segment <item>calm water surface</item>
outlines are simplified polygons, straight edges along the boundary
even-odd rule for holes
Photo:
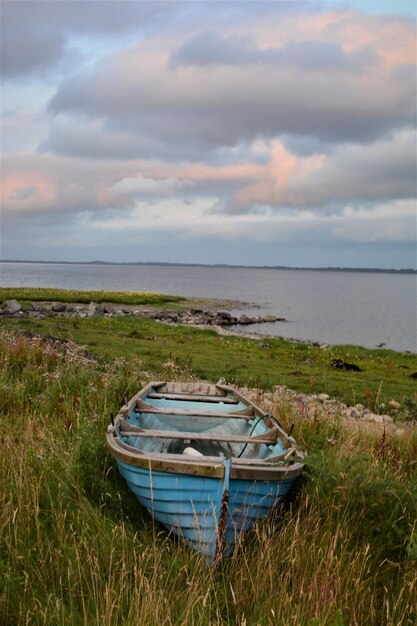
[[[253,332],[335,344],[356,344],[372,348],[383,342],[388,349],[417,351],[416,304],[416,275],[344,272],[198,267],[40,264],[0,263],[0,285],[5,286],[29,286],[77,289],[151,291],[179,295],[239,300],[250,303],[248,314],[273,314],[287,319],[288,323],[252,325],[243,329]]]

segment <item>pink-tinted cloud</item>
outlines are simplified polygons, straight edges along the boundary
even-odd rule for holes
[[[344,231],[349,241],[409,241],[410,204],[416,196],[415,155],[416,82],[415,23],[411,18],[369,14],[324,3],[114,3],[43,2],[41,12],[26,2],[8,2],[3,31],[9,104],[3,123],[3,147],[11,152],[2,157],[2,211],[5,225],[18,225],[21,233],[35,223],[53,232],[52,224],[72,225],[73,231],[95,223],[95,233],[153,233],[154,238],[206,237],[262,242],[297,241],[297,233],[324,233],[333,241],[342,241]],[[15,45],[26,41],[28,45],[13,53]]]

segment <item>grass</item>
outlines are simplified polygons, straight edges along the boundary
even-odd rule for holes
[[[393,399],[402,402],[404,398],[416,399],[417,381],[410,378],[410,374],[417,371],[417,356],[388,350],[371,350],[354,346],[337,346],[324,350],[316,346],[279,339],[268,338],[269,349],[260,348],[263,342],[234,336],[220,336],[213,331],[161,324],[150,319],[120,318],[97,318],[80,320],[75,318],[55,318],[40,320],[3,318],[2,322],[5,327],[22,329],[74,340],[102,360],[109,362],[121,356],[142,361],[144,368],[171,377],[175,376],[176,369],[187,369],[199,378],[213,380],[225,377],[229,382],[269,390],[274,385],[280,384],[305,393],[326,393],[350,405],[361,403],[377,412],[385,412],[379,406]],[[335,357],[361,366],[364,372],[348,372],[331,368],[331,361]]]
[[[138,292],[131,292],[87,291],[44,288],[10,288],[0,287],[0,300],[15,299],[25,302],[40,301],[49,301],[73,303],[89,303],[92,301],[99,303],[116,303],[121,304],[152,305],[156,306],[168,303],[175,303],[185,301],[184,297],[160,294],[156,293]]]
[[[45,320],[5,320],[0,343],[0,397],[2,453],[0,459],[0,622],[6,626],[17,624],[160,625],[200,625],[371,626],[410,626],[417,622],[417,431],[409,427],[405,436],[362,434],[345,429],[339,419],[295,420],[297,408],[282,401],[278,410],[285,427],[296,422],[295,437],[309,452],[308,467],[290,503],[256,528],[215,577],[200,556],[170,538],[162,528],[154,525],[124,484],[106,450],[104,435],[111,414],[148,380],[167,377],[185,380],[201,377],[214,381],[222,374],[240,384],[257,384],[266,389],[284,380],[302,390],[325,391],[343,398],[371,398],[372,402],[415,394],[415,383],[408,374],[416,370],[416,356],[346,347],[329,350],[271,339],[271,350],[261,350],[256,342],[194,329],[165,326],[150,321],[122,318],[79,320],[53,318]],[[62,357],[55,351],[14,333],[18,328],[75,339],[97,356],[97,362],[88,364]],[[338,357],[358,363],[365,371],[361,373],[340,372],[329,367],[329,359]],[[289,375],[291,370],[303,368],[306,377]]]

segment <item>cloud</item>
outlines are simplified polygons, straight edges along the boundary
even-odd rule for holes
[[[338,43],[318,40],[288,41],[283,47],[265,48],[259,47],[250,36],[232,35],[225,36],[220,33],[211,31],[205,31],[184,42],[171,56],[170,63],[174,68],[180,65],[204,66],[219,65],[236,65],[263,64],[296,67],[312,71],[344,70],[361,72],[378,62],[379,57],[371,47],[367,47],[356,49],[350,52],[344,51]]]
[[[54,66],[64,57],[73,54],[70,43],[74,41],[74,37],[88,37],[101,40],[104,36],[107,40],[136,32],[138,35],[162,25],[178,11],[178,3],[174,1],[168,2],[118,2],[119,10],[115,10],[115,3],[92,0],[85,2],[75,2],[71,0],[21,0],[17,1],[5,0],[2,4],[1,36],[2,73],[4,77],[24,76],[38,72],[45,72]]]
[[[257,175],[250,184],[239,189],[223,208],[227,212],[235,213],[250,211],[254,205],[259,204],[278,207],[314,208],[329,207],[337,210],[346,203],[369,202],[401,198],[414,198],[416,194],[416,154],[415,137],[413,131],[404,131],[389,138],[368,146],[358,145],[346,145],[326,155],[296,156],[287,151],[280,142],[274,142],[264,148],[270,152],[271,158],[268,164],[257,170]]]
[[[2,124],[2,195],[3,226],[24,252],[23,235],[71,245],[84,227],[105,250],[119,237],[124,241],[156,242],[160,250],[177,245],[177,257],[186,248],[204,256],[219,243],[226,250],[274,248],[274,244],[298,249],[367,246],[408,246],[415,226],[416,175],[415,124],[416,101],[415,22],[410,18],[362,13],[326,3],[292,2],[92,2],[4,1],[2,7],[2,66],[7,103]]]
[[[218,215],[223,213],[235,216],[247,213],[263,213],[301,209],[313,209],[317,212],[338,213],[345,207],[399,199],[416,198],[416,157],[414,133],[409,129],[370,145],[349,144],[325,153],[306,156],[293,153],[278,140],[255,142],[245,149],[245,161],[223,164],[159,161],[102,159],[90,160],[45,154],[10,154],[3,157],[2,207],[5,213],[41,214],[46,212],[77,213],[85,210],[100,211],[110,208],[133,208],[136,202],[145,199],[172,197],[183,199],[210,198],[209,209]],[[22,195],[18,189],[34,189],[30,195]]]
[[[224,241],[251,241],[255,243],[286,243],[290,240],[299,245],[304,242],[309,244],[327,241],[349,243],[403,243],[415,241],[415,203],[411,201],[397,201],[379,204],[371,208],[362,206],[359,210],[348,206],[338,214],[330,215],[320,214],[307,210],[289,213],[250,214],[237,217],[229,215],[217,216],[209,209],[215,198],[199,198],[192,205],[173,199],[159,199],[153,203],[139,202],[134,209],[123,214],[83,214],[81,218],[86,227],[133,236],[137,233],[158,233],[185,240],[200,239],[216,239]]]
[[[125,178],[108,189],[111,195],[115,195],[130,196],[135,198],[144,196],[147,197],[171,196],[176,194],[187,188],[192,187],[193,183],[188,179],[184,180],[178,180],[173,178],[157,179],[144,177],[140,174],[134,177]]]
[[[239,64],[170,65],[170,42],[143,42],[83,73],[63,81],[51,101],[49,109],[52,116],[65,116],[74,128],[90,123],[110,136],[126,137],[127,150],[136,158],[197,159],[202,152],[209,153],[261,138],[271,138],[281,135],[310,136],[327,143],[352,142],[369,143],[400,127],[415,124],[415,102],[416,78],[384,63],[375,61],[375,51],[362,47],[347,51],[332,43],[307,40],[289,43],[283,48],[284,62],[273,61],[254,63],[248,60],[252,51],[246,38],[234,36],[222,39],[229,51],[229,59],[240,58]],[[45,147],[63,154],[75,154],[76,147],[70,134],[59,132],[59,126],[53,125]],[[78,156],[91,154],[91,142],[80,142]],[[257,50],[258,55],[270,55],[270,50]],[[234,47],[242,49],[242,56],[233,53]]]

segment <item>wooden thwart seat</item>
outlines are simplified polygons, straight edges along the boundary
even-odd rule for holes
[[[168,393],[152,392],[147,395],[147,398],[154,399],[161,399],[185,401],[206,402],[214,403],[237,404],[239,403],[239,400],[233,398],[217,395],[218,396],[209,395],[172,393]]]
[[[135,412],[138,413],[157,414],[175,416],[206,417],[224,419],[243,419],[252,420],[254,416],[254,409],[251,405],[239,411],[227,412],[216,412],[181,409],[167,409],[158,408],[138,398],[136,401],[136,407]]]
[[[275,445],[278,439],[278,429],[272,429],[266,432],[261,435],[253,436],[229,435],[213,433],[212,434],[191,432],[168,431],[147,429],[146,430],[133,426],[124,420],[120,422],[120,434],[126,437],[157,438],[202,441],[210,441],[236,443]]]
[[[229,391],[212,384],[202,383],[186,383],[164,382],[152,383],[153,389],[161,393],[177,393],[190,395],[190,396],[198,394],[222,397],[226,396]]]

